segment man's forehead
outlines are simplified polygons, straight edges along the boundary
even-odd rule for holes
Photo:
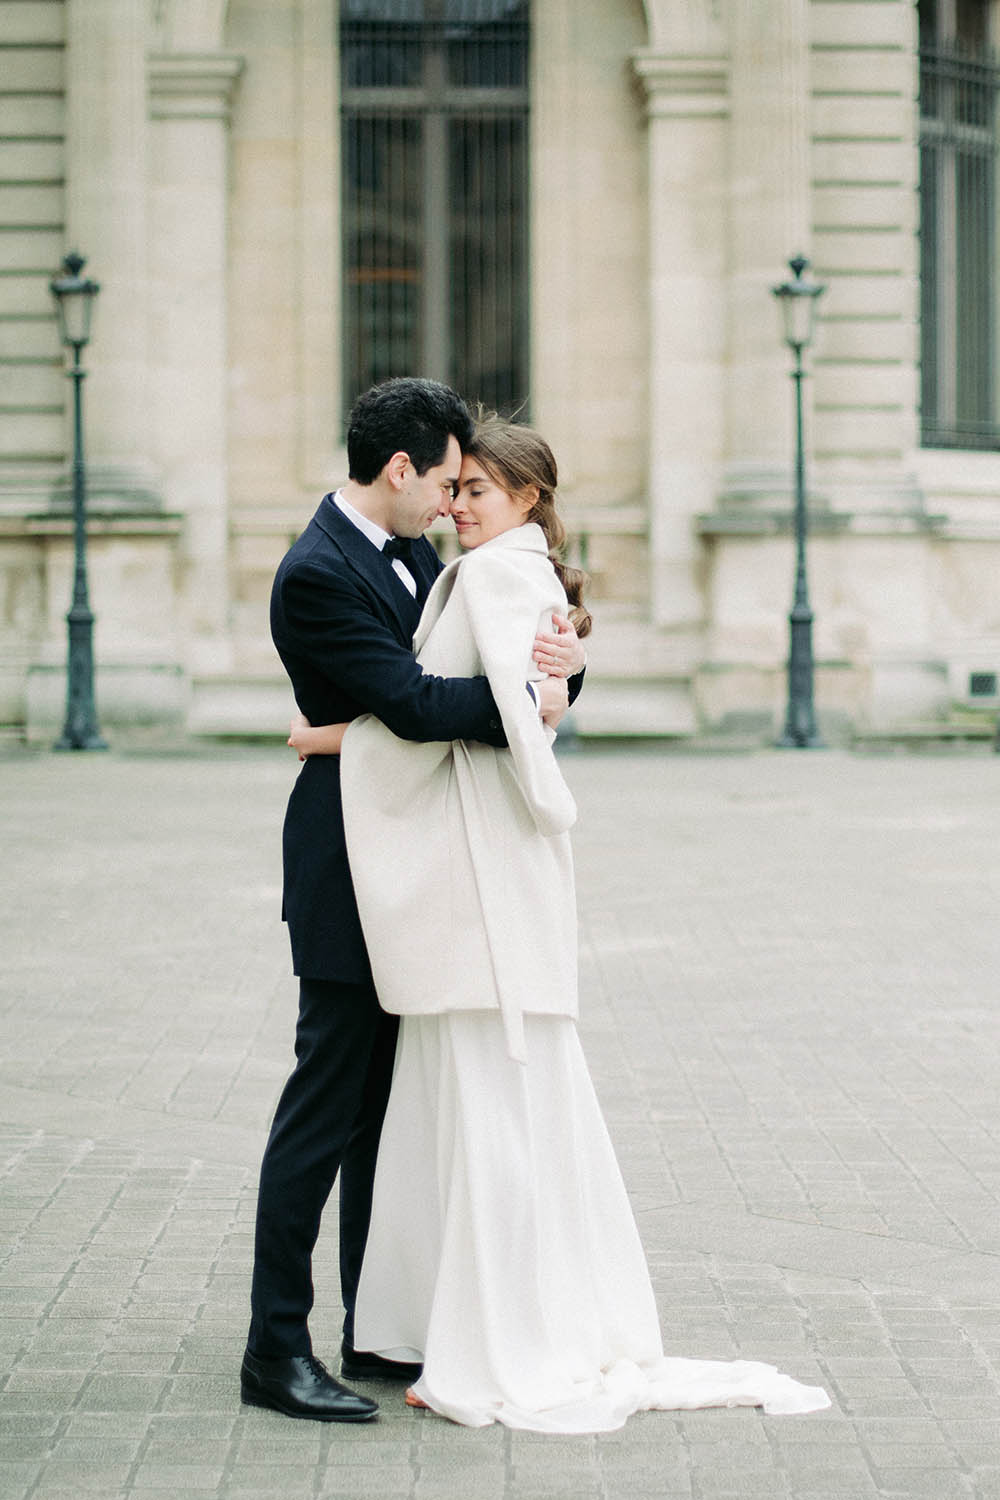
[[[442,467],[448,471],[447,477],[456,481],[463,457],[461,448],[457,438],[452,434],[449,438],[448,446]]]

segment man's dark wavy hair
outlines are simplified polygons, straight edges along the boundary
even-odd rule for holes
[[[473,422],[465,402],[449,387],[429,379],[413,377],[391,378],[372,387],[357,399],[350,414],[347,441],[350,479],[364,485],[373,483],[394,453],[405,451],[419,476],[444,461],[450,435],[455,436],[464,451],[472,436]]]

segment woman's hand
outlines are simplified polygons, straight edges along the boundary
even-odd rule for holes
[[[586,665],[586,651],[570,620],[562,615],[553,614],[554,634],[540,633],[536,636],[533,651],[533,660],[549,677],[566,678],[576,675]]]
[[[298,758],[300,762],[304,761],[307,757],[308,752],[304,748],[305,741],[303,732],[311,729],[311,724],[305,715],[299,712],[290,720],[290,733],[286,744],[299,751]]]
[[[340,753],[345,732],[350,722],[344,722],[320,726],[311,726],[310,721],[300,712],[291,720],[288,744],[299,752],[299,760],[303,761],[313,755],[332,755]]]

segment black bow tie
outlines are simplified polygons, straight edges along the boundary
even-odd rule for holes
[[[399,559],[406,563],[410,561],[414,542],[412,538],[393,536],[383,545],[382,554],[389,560]]]

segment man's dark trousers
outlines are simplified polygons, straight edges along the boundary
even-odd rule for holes
[[[302,978],[300,982],[300,1009],[295,1041],[296,1065],[281,1095],[263,1157],[260,1178],[248,1349],[262,1358],[311,1353],[307,1320],[314,1300],[310,1258],[319,1233],[321,1215],[339,1169],[340,1175],[340,1276],[346,1311],[344,1337],[352,1344],[354,1303],[371,1213],[372,1186],[381,1126],[391,1083],[398,1019],[380,1010],[372,983],[350,983]]]

